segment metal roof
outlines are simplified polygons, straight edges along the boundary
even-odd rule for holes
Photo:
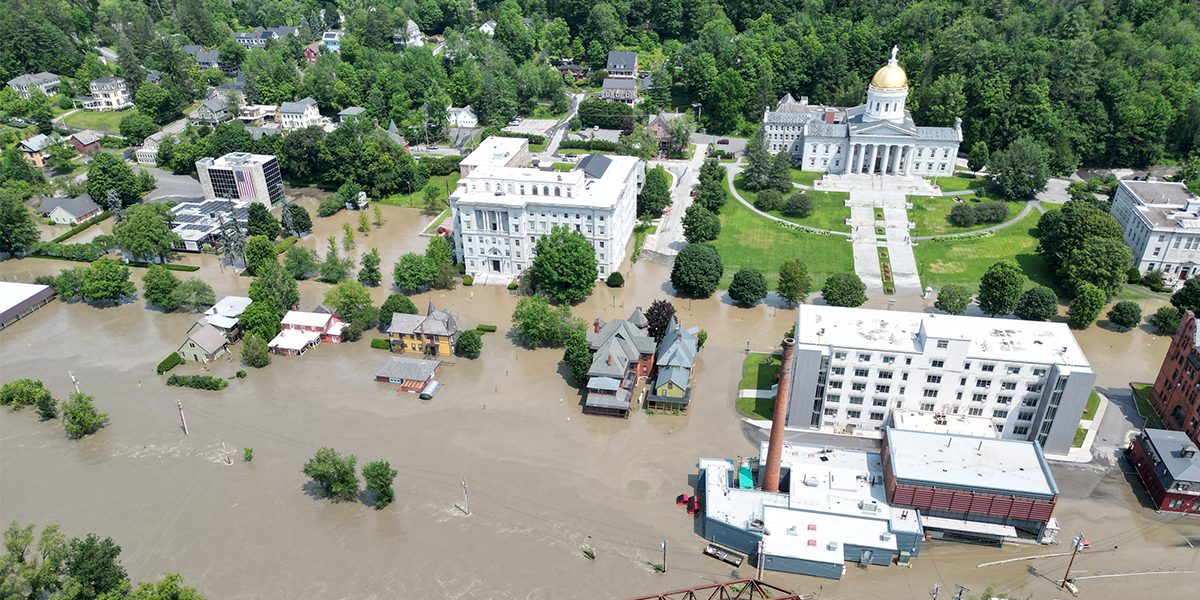
[[[386,377],[390,379],[401,379],[413,381],[426,381],[432,377],[441,363],[436,361],[398,357],[391,357],[377,372],[376,377]]]
[[[1200,482],[1200,453],[1196,453],[1196,445],[1184,432],[1169,430],[1147,429],[1143,432],[1153,446],[1174,481]],[[1189,447],[1194,454],[1190,457],[1183,456],[1182,450]]]

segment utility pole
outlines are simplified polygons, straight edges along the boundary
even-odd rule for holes
[[[940,584],[934,583],[933,589],[930,593],[933,599],[933,600],[937,600],[937,598],[940,592]]]
[[[462,484],[464,496],[464,511],[466,515],[469,515],[469,506],[467,494],[467,485],[465,482],[465,476],[462,480]]]
[[[181,401],[177,401],[179,413],[181,418],[181,424],[185,433],[185,436],[189,434],[184,415]]]
[[[1082,541],[1085,539],[1083,532],[1077,532],[1072,544],[1073,550],[1066,572],[1060,585],[1060,589],[1064,589],[1067,583],[1070,571],[1073,565],[1073,562],[1075,558]]]
[[[666,574],[667,568],[666,558],[667,556],[667,539],[662,542],[663,557],[662,562],[662,572]]]
[[[69,375],[71,378],[76,393],[80,393],[78,382],[74,375],[73,376],[73,372],[69,371]]]
[[[758,543],[757,573],[757,579],[761,581],[763,578],[764,561],[763,552],[763,541],[761,538]]]
[[[969,592],[970,590],[958,584],[954,584],[956,588],[958,588],[957,592],[955,596],[955,600],[961,600],[964,592]]]

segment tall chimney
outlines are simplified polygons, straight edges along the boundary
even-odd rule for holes
[[[792,362],[795,342],[793,338],[787,338],[782,341],[783,351],[781,370],[778,382],[777,393],[767,455],[763,486],[763,490],[771,492],[779,492],[782,451],[788,407]]]

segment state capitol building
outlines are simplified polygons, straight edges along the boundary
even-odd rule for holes
[[[908,95],[907,75],[897,62],[898,47],[894,47],[888,64],[877,71],[868,87],[866,103],[852,108],[840,108],[808,104],[806,96],[797,101],[789,94],[779,101],[774,110],[766,110],[764,116],[768,148],[773,154],[786,149],[801,170],[843,174],[941,176],[951,176],[954,171],[954,162],[962,139],[961,118],[954,127],[917,127],[904,103]]]

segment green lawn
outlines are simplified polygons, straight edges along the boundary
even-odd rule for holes
[[[738,389],[747,389],[770,390],[781,369],[781,360],[779,355],[760,353],[749,353],[743,361],[742,377]]]
[[[657,229],[657,225],[648,225],[639,224],[634,227],[635,245],[630,258],[630,263],[636,263],[638,259],[641,249],[647,236],[655,233]]]
[[[980,238],[941,242],[933,240],[924,240],[912,249],[919,264],[920,276],[923,284],[938,288],[952,283],[965,285],[974,292],[978,290],[980,280],[985,271],[996,262],[1010,258],[1017,262],[1026,276],[1034,283],[1053,287],[1054,279],[1047,269],[1041,257],[1035,253],[1037,241],[1033,236],[1040,214],[1036,211],[1032,211],[1019,222],[997,231],[991,236]]]
[[[451,209],[447,208],[440,213],[436,219],[432,220],[430,226],[422,233],[427,234],[432,234],[436,233],[437,229],[448,214]]]
[[[394,194],[374,201],[392,205],[414,208],[425,208],[425,202],[422,190],[418,189],[412,194]],[[457,170],[449,176],[434,176],[429,178],[427,185],[436,185],[440,190],[439,198],[444,204],[447,200],[446,188],[448,183],[449,188],[452,192],[461,175]]]
[[[568,172],[572,170],[575,165],[570,163],[565,163],[557,162],[552,164],[553,170],[557,172]]]
[[[738,413],[745,417],[758,420],[773,420],[773,415],[775,402],[774,398],[738,398],[735,403],[735,407]]]
[[[853,259],[852,246],[845,236],[812,234],[788,229],[749,210],[734,198],[730,197],[719,215],[722,226],[721,234],[714,243],[721,255],[725,271],[719,287],[726,289],[737,271],[745,267],[759,268],[767,280],[769,289],[775,289],[778,281],[778,268],[783,261],[792,258],[802,259],[809,268],[813,289],[819,289],[828,276],[836,273],[853,272]]]
[[[1094,417],[1100,403],[1100,397],[1095,390],[1093,390],[1086,405],[1085,410],[1082,416],[1083,420],[1091,421]]]
[[[1081,447],[1086,437],[1087,429],[1082,427],[1078,427],[1071,447],[1077,448]]]
[[[66,125],[115,133],[119,132],[119,124],[122,118],[135,112],[131,109],[123,111],[87,111],[81,110],[64,118]]]
[[[960,202],[977,203],[981,201],[975,194],[963,196],[907,196],[908,201],[913,204],[913,208],[908,211],[909,219],[917,226],[911,233],[913,237],[960,233],[987,228],[998,223],[983,223],[968,227],[957,227],[950,224],[948,218],[953,207]],[[1010,203],[1010,218],[1016,216],[1025,207],[1020,203]]]
[[[937,178],[937,184],[942,192],[950,192],[961,191],[971,189],[982,189],[991,185],[991,179],[987,177],[978,177],[974,175],[960,172],[960,174],[953,177],[941,177]],[[932,185],[934,178],[927,178]]]
[[[1166,429],[1150,403],[1149,398],[1150,394],[1153,389],[1153,384],[1138,384],[1136,383],[1131,385],[1138,413],[1146,419],[1145,423],[1145,427],[1149,429]]]
[[[849,197],[848,192],[804,191],[813,199],[813,211],[808,217],[800,218],[785,215],[779,211],[771,211],[767,214],[795,223],[819,229],[846,232],[851,232],[851,227],[845,224],[845,220],[849,219],[851,215],[850,207],[846,206],[845,202]],[[741,174],[735,178],[735,186],[740,195],[753,205],[757,199],[757,193],[746,189],[742,185]],[[736,203],[736,197],[729,200]]]
[[[792,182],[811,187],[815,185],[815,181],[822,178],[824,174],[823,172],[809,172],[801,171],[800,169],[792,168],[791,171]]]

